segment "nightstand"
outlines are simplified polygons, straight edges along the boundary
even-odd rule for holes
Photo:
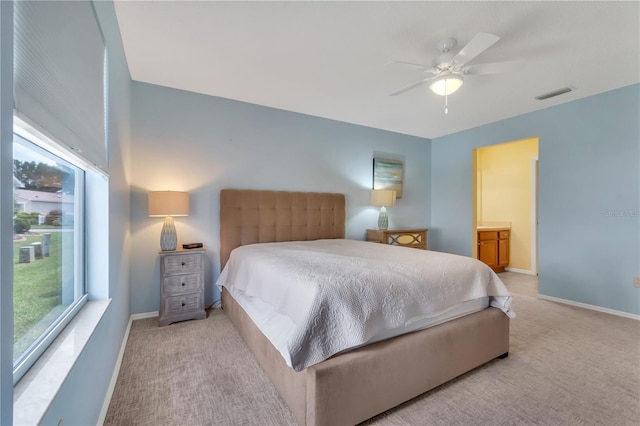
[[[207,317],[204,308],[204,262],[205,248],[200,249],[180,250],[168,252],[160,252],[161,282],[161,297],[159,325],[165,326],[175,322],[191,319],[203,319]]]
[[[428,229],[424,228],[415,228],[413,229],[390,229],[386,230],[370,229],[367,230],[367,241],[420,249],[427,250],[427,235]]]

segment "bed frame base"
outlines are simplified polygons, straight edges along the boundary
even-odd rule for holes
[[[300,424],[309,425],[354,425],[415,397],[496,358],[506,358],[509,348],[509,319],[501,310],[490,308],[433,327],[380,342],[332,357],[301,372],[296,372],[286,365],[282,357],[227,291],[222,291],[222,304],[226,313]]]

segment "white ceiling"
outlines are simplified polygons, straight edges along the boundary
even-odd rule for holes
[[[131,76],[134,80],[422,137],[433,138],[640,82],[640,2],[332,2],[253,2],[117,1],[115,6]],[[510,71],[500,74],[467,76],[461,89],[449,97],[449,114],[444,114],[444,98],[431,93],[426,86],[392,98],[389,94],[425,77],[420,70],[389,63],[397,60],[430,65],[438,54],[437,41],[449,37],[457,38],[460,49],[480,31],[498,35],[501,39],[470,63],[511,62]],[[544,101],[538,101],[534,97],[569,85],[575,91]]]

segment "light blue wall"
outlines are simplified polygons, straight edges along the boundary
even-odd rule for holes
[[[627,87],[432,140],[431,244],[434,249],[467,255],[471,255],[472,233],[472,149],[479,147],[535,136],[539,136],[539,293],[546,295],[640,315],[640,290],[633,287],[633,277],[640,274],[640,112],[640,84]]]
[[[336,192],[345,193],[347,201],[347,238],[364,240],[366,228],[376,227],[378,209],[369,205],[372,180],[372,160],[374,152],[405,159],[404,197],[393,207],[389,208],[390,226],[418,227],[429,225],[429,184],[430,140],[423,139],[325,119],[147,84],[134,82],[132,98],[132,195],[131,216],[132,252],[135,258],[131,268],[131,305],[133,313],[158,311],[160,297],[158,251],[162,220],[147,216],[147,194],[149,190],[184,190],[190,193],[191,212],[189,217],[174,218],[180,242],[203,241],[208,248],[209,264],[205,274],[206,302],[211,303],[220,297],[213,284],[219,273],[219,191],[223,188],[248,188],[282,190]]]
[[[112,2],[99,1],[94,3],[109,51],[110,59],[109,74],[110,105],[109,112],[110,117],[109,128],[110,139],[109,152],[109,252],[104,257],[109,269],[109,296],[112,302],[43,419],[42,425],[57,425],[61,418],[65,425],[95,425],[101,410],[130,315],[129,292],[130,235],[129,228],[130,190],[129,186],[130,168],[130,102],[131,82]]]

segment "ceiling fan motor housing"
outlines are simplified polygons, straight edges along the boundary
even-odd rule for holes
[[[453,38],[445,38],[447,39],[440,40],[437,45],[438,49],[443,53],[447,53],[453,50],[457,45],[457,40]]]
[[[456,39],[452,38],[448,38],[439,41],[437,45],[439,50],[443,52],[434,59],[433,66],[440,71],[450,70],[451,66],[451,62],[454,56],[453,52],[457,45]]]

